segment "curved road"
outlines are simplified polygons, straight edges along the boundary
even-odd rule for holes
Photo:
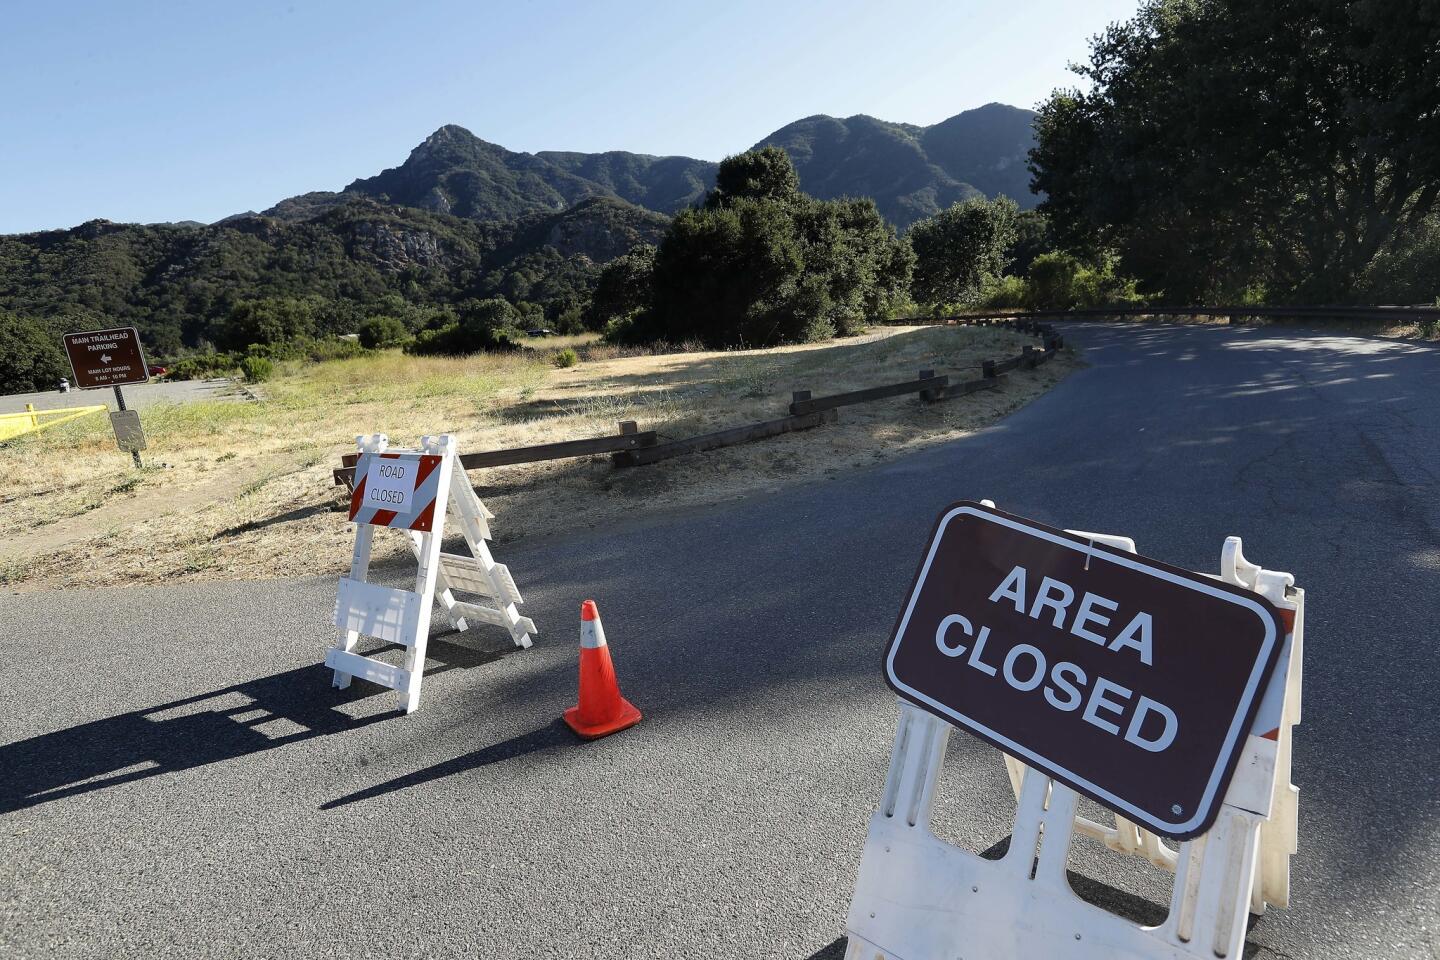
[[[1294,573],[1308,593],[1305,714],[1294,749],[1302,819],[1291,908],[1253,921],[1248,957],[1436,957],[1440,926],[1435,637],[1440,604],[1440,350],[1399,343],[1247,328],[1098,325],[1069,330],[1091,365],[983,434],[839,480],[603,531],[502,549],[544,634],[529,652],[434,643],[422,711],[406,719],[391,712],[392,696],[363,683],[340,695],[317,664],[328,641],[334,579],[8,596],[0,600],[0,949],[7,957],[244,956],[836,958],[866,824],[883,780],[896,711],[878,660],[933,518],[952,499],[993,497],[1002,508],[1058,525],[1134,535],[1142,552],[1194,569],[1214,570],[1223,536],[1239,533],[1252,560]],[[578,600],[598,598],[625,691],[647,714],[634,731],[581,745],[555,720],[573,699]],[[1007,837],[1010,792],[997,754],[970,738],[953,736],[936,829],[980,851]],[[1072,856],[1082,894],[1152,921],[1161,889],[1152,870],[1102,854],[1086,841]]]

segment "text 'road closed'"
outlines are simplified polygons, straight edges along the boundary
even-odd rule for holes
[[[942,516],[888,650],[886,678],[900,695],[969,730],[1158,833],[1182,839],[1203,832],[1213,818],[1282,641],[1274,609],[1254,594],[1141,557],[1091,545],[1077,537],[976,504],[961,503]]]

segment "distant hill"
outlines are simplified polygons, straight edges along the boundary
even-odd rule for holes
[[[0,236],[0,309],[56,321],[57,326],[90,317],[140,327],[148,348],[158,356],[208,339],[208,328],[242,298],[317,296],[371,310],[391,294],[418,305],[450,303],[464,298],[503,295],[513,301],[562,302],[586,296],[601,265],[642,242],[657,242],[669,220],[663,216],[611,198],[594,198],[557,213],[533,214],[506,223],[486,223],[347,195],[310,206],[311,217],[294,222],[271,216],[240,215],[210,226],[144,225],[92,221],[70,230]]]
[[[340,193],[308,193],[280,202],[265,214],[288,220],[305,220],[352,195],[483,221],[507,220],[538,212],[556,212],[591,197],[612,197],[668,215],[699,202],[713,185],[717,163],[682,157],[660,157],[617,151],[593,154],[573,152],[519,153],[482,140],[458,125],[446,125],[418,145],[402,165],[353,182]],[[900,229],[965,197],[1005,194],[1027,209],[1038,200],[1029,190],[1025,155],[1033,144],[1033,111],[991,103],[928,127],[888,122],[862,115],[841,119],[817,115],[787,125],[754,145],[779,145],[791,155],[806,193],[825,199],[847,196],[872,197],[886,217]]]
[[[267,215],[289,220],[308,219],[354,195],[480,221],[505,221],[536,213],[554,213],[595,196],[619,199],[662,213],[672,213],[702,198],[714,179],[716,164],[682,157],[663,158],[622,152],[595,154],[548,152],[536,154],[518,153],[480,139],[463,128],[451,124],[440,128],[412,151],[405,164],[353,182],[340,193],[313,192],[290,198],[265,211]]]
[[[998,104],[992,104],[957,115],[930,127],[888,122],[862,115],[841,119],[820,115],[797,121],[774,132],[756,146],[780,146],[792,157],[804,192],[826,199],[847,196],[873,197],[882,214],[900,229],[968,197],[1006,195],[1028,210],[1039,200],[1030,192],[1026,156],[1034,141],[1031,128],[1034,112]]]

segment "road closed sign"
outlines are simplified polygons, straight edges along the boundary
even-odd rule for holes
[[[150,380],[138,333],[133,327],[65,334],[64,343],[78,389],[87,389],[120,386],[144,383]]]
[[[363,453],[356,465],[357,480],[352,497],[349,519],[354,522],[424,531],[430,530],[438,491],[438,468],[442,458],[436,454],[388,453]]]
[[[900,696],[955,724],[1158,834],[1184,840],[1205,832],[1216,815],[1283,642],[1277,611],[1260,595],[1150,559],[1090,543],[1082,538],[969,501],[949,507],[939,520],[884,659],[887,681]]]

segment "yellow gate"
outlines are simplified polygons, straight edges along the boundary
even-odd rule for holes
[[[107,410],[106,405],[97,405],[36,411],[33,404],[26,404],[26,411],[16,413],[0,413],[0,442],[28,433],[42,430],[92,414]]]

